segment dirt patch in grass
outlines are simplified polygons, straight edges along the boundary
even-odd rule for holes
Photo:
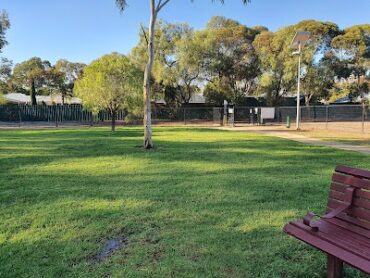
[[[103,261],[112,256],[114,252],[123,249],[127,246],[128,242],[127,238],[125,237],[122,237],[118,238],[107,240],[104,246],[99,253],[94,258],[94,260],[99,261],[97,262]]]

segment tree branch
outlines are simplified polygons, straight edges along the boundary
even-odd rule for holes
[[[146,41],[147,46],[149,43],[149,41],[144,27],[143,24],[140,24],[141,29],[144,37]]]
[[[162,2],[162,0],[160,0],[159,1],[156,8],[156,13],[159,13],[162,8],[167,4],[171,1],[169,0],[163,0],[165,2]]]

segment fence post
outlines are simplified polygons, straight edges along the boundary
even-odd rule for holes
[[[46,106],[47,118],[48,125],[50,125],[50,107],[48,106]]]
[[[186,114],[186,109],[184,106],[183,110],[184,116],[184,124],[186,127],[187,123]]]
[[[329,109],[329,105],[326,105],[326,131],[328,128],[328,117]]]
[[[18,105],[18,109],[19,123],[19,129],[21,126],[22,121],[21,114],[21,109],[19,103]]]
[[[363,100],[362,105],[362,133],[366,132],[365,131],[365,112],[366,106],[365,108],[365,103]]]
[[[58,127],[58,111],[57,106],[53,106],[55,111],[55,127]]]

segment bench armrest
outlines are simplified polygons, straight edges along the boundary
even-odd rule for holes
[[[319,218],[324,219],[330,219],[335,217],[350,207],[352,203],[354,191],[354,188],[350,187],[348,187],[345,192],[344,201],[335,209],[324,215]],[[304,217],[303,222],[306,225],[310,227],[314,230],[318,230],[319,228],[319,221],[315,220],[314,219],[316,215],[312,212],[308,212],[306,216]]]

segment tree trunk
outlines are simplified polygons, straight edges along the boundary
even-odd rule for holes
[[[111,112],[112,119],[111,122],[111,131],[114,132],[115,132],[116,126],[116,121],[117,113],[115,110]]]
[[[31,81],[31,104],[33,105],[37,105],[36,96],[35,82],[33,78]]]
[[[305,103],[306,107],[309,107],[310,106],[310,102],[311,98],[307,95],[305,95]]]
[[[143,118],[144,126],[144,148],[149,149],[154,147],[152,140],[152,131],[151,108],[151,88],[150,79],[152,71],[153,64],[154,58],[154,41],[155,25],[156,21],[157,13],[154,0],[150,0],[150,5],[151,13],[149,30],[148,53],[148,61],[144,73],[144,82],[143,86],[144,102],[144,120]]]

